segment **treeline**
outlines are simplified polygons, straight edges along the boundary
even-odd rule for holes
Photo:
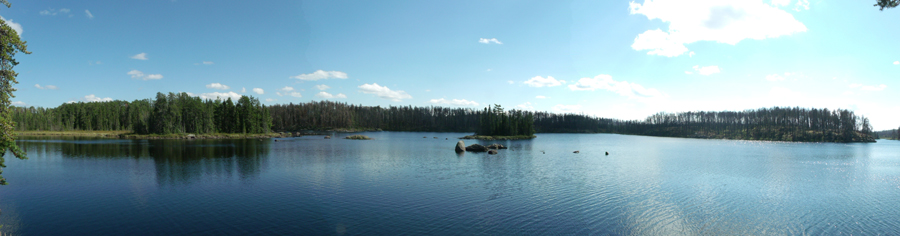
[[[223,101],[202,100],[184,93],[169,95],[158,94],[156,100],[120,101],[64,104],[56,108],[15,108],[14,117],[18,130],[132,130],[138,133],[236,133],[291,132],[309,130],[375,130],[398,131],[465,132],[494,135],[540,133],[611,133],[655,136],[755,140],[830,142],[871,142],[875,137],[867,118],[858,116],[848,110],[838,110],[778,107],[739,111],[659,113],[642,120],[619,120],[579,114],[562,114],[491,108],[480,110],[465,108],[394,106],[366,106],[327,101],[263,106],[255,98],[243,97],[234,104],[230,99]]]
[[[526,112],[517,110],[512,110],[508,112],[504,112],[503,108],[499,105],[495,104],[493,108],[488,107],[483,109],[479,121],[479,128],[476,133],[477,135],[500,136],[533,136],[535,132],[533,125],[534,121],[533,116],[530,112]]]
[[[129,102],[119,101],[66,103],[55,108],[13,107],[13,120],[17,123],[16,130],[23,131],[64,131],[77,130],[88,131],[111,130],[130,130],[137,134],[218,133],[265,133],[270,131],[271,123],[271,116],[268,109],[255,98],[243,96],[235,103],[229,98],[225,100],[205,100],[182,93],[157,93],[155,100],[146,99]]]
[[[896,140],[900,140],[900,132],[897,131],[900,130],[900,128],[896,129],[886,130],[875,132],[875,138],[888,139]]]

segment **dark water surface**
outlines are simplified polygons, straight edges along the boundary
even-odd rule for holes
[[[511,147],[497,155],[478,153],[454,154],[453,147],[462,133],[428,133],[364,132],[375,140],[361,140],[327,139],[317,136],[271,140],[108,140],[86,139],[52,140],[20,140],[19,145],[28,151],[28,161],[8,157],[3,174],[11,184],[0,188],[0,232],[18,235],[369,235],[573,234],[648,235],[777,235],[900,234],[900,142],[883,140],[869,144],[826,144],[684,139],[602,134],[539,134],[536,140],[496,142]]]

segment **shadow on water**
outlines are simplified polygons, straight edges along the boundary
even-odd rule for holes
[[[272,141],[267,139],[197,140],[135,140],[80,138],[62,138],[56,137],[52,139],[36,139],[20,140],[19,145],[25,150],[35,156],[43,156],[47,154],[56,152],[60,153],[64,160],[93,159],[102,159],[115,160],[132,159],[136,161],[152,160],[154,165],[158,184],[163,185],[170,185],[182,183],[190,183],[204,176],[227,177],[232,177],[236,176],[242,179],[253,178],[260,174],[261,166],[266,163]]]

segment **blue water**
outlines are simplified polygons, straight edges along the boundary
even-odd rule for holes
[[[607,134],[538,134],[538,139],[517,141],[464,141],[484,144],[499,143],[510,147],[493,156],[485,153],[456,154],[453,150],[460,133],[370,132],[371,140],[349,140],[317,136],[256,140],[188,140],[22,139],[18,144],[27,150],[29,160],[7,159],[3,174],[11,184],[0,188],[0,233],[18,235],[449,235],[493,234],[542,235],[552,234],[667,235],[774,235],[797,234],[828,235],[900,235],[900,142],[883,140],[862,144],[796,143],[665,138]]]

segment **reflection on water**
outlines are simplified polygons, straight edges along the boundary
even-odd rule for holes
[[[869,144],[833,144],[684,139],[602,134],[539,134],[535,140],[499,141],[465,140],[466,144],[501,144],[510,147],[496,155],[453,152],[459,133],[369,132],[373,140],[344,140],[339,132],[331,140],[316,136],[259,140],[173,140],[27,139],[18,142],[28,152],[29,160],[8,160],[4,175],[13,183],[0,188],[0,232],[27,235],[97,235],[120,234],[176,235],[297,235],[393,235],[474,234],[748,235],[793,234],[830,235],[841,234],[900,235],[896,199],[900,199],[900,141],[885,141]]]
[[[53,152],[59,152],[64,160],[100,159],[113,159],[152,160],[156,172],[157,182],[162,185],[189,183],[196,180],[205,175],[213,176],[217,178],[228,178],[236,175],[241,179],[252,178],[259,175],[260,169],[268,155],[273,140],[265,139],[203,140],[174,140],[170,139],[154,140],[127,140],[84,138],[68,138],[62,140],[58,139],[25,139],[18,141],[20,147],[27,151],[30,157],[37,158],[42,158]]]

